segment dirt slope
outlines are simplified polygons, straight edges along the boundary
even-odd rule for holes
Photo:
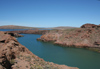
[[[5,33],[0,31],[0,69],[79,69],[75,67],[67,67],[69,66],[55,64],[51,62],[47,62],[35,55],[31,52],[25,47],[18,42],[15,37],[9,36],[11,35],[5,34]]]

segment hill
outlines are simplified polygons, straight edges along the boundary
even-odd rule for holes
[[[22,26],[10,25],[6,25],[4,26],[0,26],[0,29],[39,29],[35,27],[30,27]]]
[[[45,30],[56,29],[61,29],[59,30],[67,29],[71,29],[76,28],[78,27],[73,27],[65,26],[55,27],[43,28],[45,27],[40,28],[42,27],[31,27],[23,26],[11,25],[7,25],[3,26],[0,26],[0,29],[41,29]]]
[[[86,25],[82,25],[81,28],[70,29],[58,30],[52,30],[41,36],[42,37],[37,40],[41,40],[46,42],[51,41],[52,41],[56,44],[58,44],[62,46],[75,47],[87,48],[95,51],[100,52],[100,26],[91,24],[84,24]],[[83,27],[84,26],[86,27]]]
[[[0,69],[79,69],[75,67],[67,67],[69,66],[55,64],[51,62],[47,62],[35,55],[31,52],[24,46],[19,43],[16,39],[17,38],[13,37],[6,33],[5,35],[5,33],[0,31]]]
[[[61,26],[59,27],[55,27],[51,29],[61,29],[59,30],[68,29],[72,29],[77,28],[79,27],[75,27],[65,26]]]

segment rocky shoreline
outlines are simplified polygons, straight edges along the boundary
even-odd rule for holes
[[[14,37],[22,37],[24,36],[17,33],[9,32],[5,32],[5,34],[8,34]]]
[[[100,33],[100,28],[98,28],[99,26],[98,25],[90,24],[86,24],[82,26],[81,27],[81,28],[70,29],[60,30],[52,30],[49,32],[48,32],[40,37],[41,38],[36,39],[38,40],[46,42],[54,42],[52,43],[57,44],[61,46],[69,47],[84,48],[95,51],[100,52],[100,35],[99,37]],[[93,29],[92,27],[93,25]]]
[[[90,24],[85,24],[80,27],[81,28],[66,29],[60,30],[62,29],[58,30],[37,30],[39,29],[35,30],[29,30],[15,31],[8,31],[4,32],[7,33],[11,35],[12,34],[17,37],[21,37],[23,36],[19,34],[42,34],[41,38],[36,39],[41,41],[48,42],[54,42],[52,43],[57,44],[61,46],[70,47],[84,48],[95,51],[100,52],[100,35],[99,37],[100,33],[100,25]]]
[[[51,62],[47,62],[35,55],[31,52],[25,47],[18,42],[15,37],[13,37],[10,35],[6,33],[5,35],[5,33],[0,31],[0,69],[79,69],[76,67],[70,67],[68,66],[55,64]]]
[[[14,31],[7,31],[4,33],[12,33],[25,34],[45,34],[45,33],[50,31],[48,30],[40,30],[36,29],[38,30],[26,30]]]

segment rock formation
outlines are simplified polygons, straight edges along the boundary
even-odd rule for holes
[[[90,24],[89,23],[82,25],[81,28],[100,28],[100,25]]]
[[[58,30],[52,30],[49,32],[43,35],[39,38],[36,40],[46,41],[44,42],[52,41],[55,43],[53,44],[58,44],[62,46],[67,46],[71,47],[71,46],[75,47],[88,48],[94,48],[97,50],[94,50],[100,52],[100,29],[98,28],[97,30],[97,26],[96,28],[81,28],[72,29]],[[95,26],[91,24],[92,27]],[[84,25],[87,26],[87,25],[88,24]],[[90,27],[89,25],[88,27]]]
[[[51,62],[47,62],[35,55],[31,52],[25,47],[18,42],[15,37],[10,36],[12,35],[6,34],[5,33],[0,31],[0,69],[79,69],[75,67],[67,67],[69,66],[55,64]]]
[[[8,34],[14,37],[22,37],[24,36],[17,33],[9,32],[5,32],[5,34]]]
[[[8,31],[4,33],[13,33],[26,34],[44,34],[50,30],[23,30],[21,31]]]

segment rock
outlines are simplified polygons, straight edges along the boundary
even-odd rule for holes
[[[93,45],[100,45],[100,42],[99,41],[97,41],[93,43],[95,44]]]
[[[21,30],[23,31],[19,30],[21,31],[7,31],[7,33],[13,33],[26,34],[44,34],[50,30]]]
[[[48,69],[46,68],[52,69],[56,69],[54,68],[59,69],[79,69],[76,67],[71,67],[63,65],[60,65],[49,62],[47,62],[35,55],[31,52],[25,47],[18,42],[15,37],[13,37],[10,35],[6,33],[5,35],[5,33],[0,31],[0,69]]]
[[[100,26],[98,26],[93,24],[84,24],[86,25],[82,25],[81,28],[73,29],[58,30],[57,31],[55,30],[50,30],[52,31],[48,32],[47,33],[42,35],[38,40],[44,41],[45,42],[52,41],[55,43],[53,44],[58,44],[62,46],[75,47],[87,48],[85,47],[89,48],[88,47],[94,48],[98,48],[99,50],[100,46],[100,42],[96,42],[96,41],[100,41],[100,29],[94,29]]]
[[[90,24],[89,23],[82,25],[81,28],[100,28],[100,25]]]
[[[24,36],[17,33],[9,32],[5,32],[5,34],[8,34],[15,37],[22,37]]]

